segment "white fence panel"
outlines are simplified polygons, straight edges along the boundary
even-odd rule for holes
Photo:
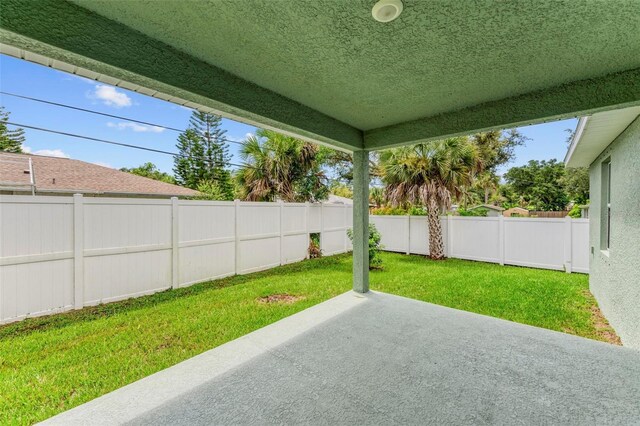
[[[424,216],[410,216],[410,230],[409,234],[410,236],[409,249],[410,253],[428,255],[429,253],[429,244],[428,240],[429,236],[428,227],[428,219]]]
[[[282,211],[282,218],[281,223],[282,227],[281,258],[281,263],[286,264],[301,261],[307,257],[309,242],[309,234],[307,230],[307,224],[308,220],[307,213],[307,205],[298,203],[287,203],[281,205]]]
[[[233,202],[191,201],[179,201],[178,213],[179,259],[178,263],[179,275],[179,286],[186,286],[196,283],[235,274],[235,206]]]
[[[575,219],[571,221],[572,227],[571,231],[572,241],[571,245],[572,249],[572,255],[571,259],[572,265],[572,270],[576,272],[587,273],[589,272],[590,249],[589,240],[589,219]]]
[[[48,197],[40,197],[32,203],[18,197],[0,196],[0,322],[72,309],[74,305],[73,254],[73,202],[72,198]]]
[[[278,203],[264,203],[242,202],[238,205],[237,214],[238,249],[237,274],[243,274],[263,270],[279,265],[281,260],[280,251],[280,207]]]
[[[307,257],[310,232],[320,232],[325,254],[342,253],[352,248],[345,231],[352,223],[352,206],[299,203],[267,203],[99,198],[78,197],[0,196],[0,322],[10,322],[29,316],[48,314],[85,306],[128,298],[235,274],[247,273],[301,260]]]
[[[84,304],[89,305],[125,299],[154,292],[171,287],[171,200],[149,200],[90,198],[84,200]]]
[[[409,237],[409,216],[370,216],[370,223],[374,224],[381,235],[381,243],[386,251],[406,253],[408,252]]]
[[[491,217],[451,217],[447,220],[453,221],[451,228],[452,234],[448,240],[451,243],[450,256],[456,258],[496,263],[500,263],[501,258],[500,253],[500,243],[499,239],[500,231],[500,219]]]
[[[564,250],[565,246],[565,219],[506,218],[504,224],[504,241],[505,263],[507,264],[540,268],[563,270],[565,266]]]
[[[589,267],[589,227],[587,219],[563,219],[456,217],[441,217],[441,222],[445,247],[449,257],[505,264],[588,273]],[[407,239],[407,216],[370,216],[370,221],[376,225],[382,236],[383,250],[428,255],[429,251],[427,218],[423,216],[410,216]]]
[[[347,251],[347,242],[348,238],[346,233],[348,228],[347,224],[346,213],[347,209],[346,205],[337,205],[325,204],[321,206],[321,215],[322,219],[321,230],[321,248],[324,255],[331,255]]]
[[[310,204],[309,207],[308,225],[308,229],[310,233],[316,233],[321,231],[322,223],[322,207],[318,204]]]

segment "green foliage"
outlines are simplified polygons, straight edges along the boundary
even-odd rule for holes
[[[427,210],[423,206],[415,205],[409,205],[407,206],[399,206],[395,207],[393,206],[388,206],[376,207],[371,209],[370,214],[375,215],[402,215],[423,216],[427,216]]]
[[[228,195],[220,186],[219,181],[215,180],[204,180],[199,182],[196,188],[196,190],[202,194],[191,198],[194,199],[201,200],[224,201],[230,201]]]
[[[568,212],[568,216],[570,216],[572,218],[581,218],[582,216],[582,210],[578,204],[574,204],[570,211]]]
[[[260,129],[245,141],[240,153],[244,163],[237,173],[236,178],[242,190],[242,198],[251,201],[274,201],[279,199],[288,202],[314,202],[324,200],[328,197],[329,193],[328,181],[322,168],[332,150],[269,130]]]
[[[4,107],[0,106],[0,151],[15,153],[22,153],[22,144],[25,142],[24,129],[20,128],[10,129],[6,126],[9,120],[10,114]]]
[[[383,247],[380,242],[381,242],[381,235],[375,226],[375,225],[370,223],[368,228],[369,232],[368,244],[369,258],[369,270],[381,269],[383,268],[382,263],[381,251]],[[348,228],[347,234],[351,241],[353,241],[353,230]]]
[[[333,181],[330,186],[330,193],[342,197],[349,198],[353,198],[353,190],[351,186],[341,183],[337,181]]]
[[[313,259],[322,257],[322,252],[320,246],[320,233],[311,233],[310,238],[308,250],[309,258]]]
[[[565,175],[565,171],[564,164],[554,159],[546,161],[541,161],[533,160],[529,161],[527,165],[519,167],[514,167],[504,174],[504,178],[509,185],[510,196],[513,197],[508,201],[519,203],[521,206],[524,202],[531,210],[555,211],[561,211],[565,209],[569,201],[563,186],[563,179]]]
[[[460,216],[481,217],[487,217],[488,213],[488,209],[484,208],[480,208],[470,209],[459,208],[457,212]]]
[[[160,181],[171,184],[176,184],[176,181],[174,177],[168,173],[162,172],[158,169],[156,165],[150,162],[148,162],[138,167],[132,168],[121,168],[120,171],[126,172],[140,176]]]
[[[193,111],[189,126],[178,138],[177,146],[179,155],[174,159],[174,171],[178,184],[195,189],[203,182],[217,181],[218,190],[222,192],[221,199],[230,200],[234,198],[234,188],[231,179],[231,174],[228,168],[231,156],[228,152],[228,146],[224,138],[226,131],[221,128],[222,118],[215,114]]]
[[[589,173],[588,168],[584,167],[578,168],[569,168],[565,169],[565,176],[560,179],[560,181],[569,199],[574,202],[580,204],[586,204],[589,198]]]
[[[369,202],[373,204],[377,207],[381,207],[384,203],[385,201],[385,197],[384,188],[378,187],[371,187],[369,190]]]

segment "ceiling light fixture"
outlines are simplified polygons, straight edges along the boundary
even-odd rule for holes
[[[384,23],[392,21],[398,17],[401,13],[403,9],[403,4],[401,0],[380,0],[373,6],[372,13],[373,18],[378,21]]]

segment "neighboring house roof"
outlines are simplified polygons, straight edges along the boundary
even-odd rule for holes
[[[110,195],[180,196],[196,196],[199,192],[186,188],[82,161],[65,158],[52,157],[28,154],[16,154],[0,152],[0,190],[31,191],[32,176],[35,182],[35,189],[37,193],[76,193]],[[29,159],[31,159],[33,176],[29,169]]]
[[[564,161],[567,167],[588,167],[598,156],[608,146],[640,115],[640,106],[596,113],[590,116],[581,117]]]
[[[351,205],[353,204],[353,200],[349,198],[335,195],[333,194],[329,194],[327,202],[333,204],[340,204]]]
[[[487,204],[482,204],[480,205],[474,206],[468,209],[468,210],[472,210],[476,209],[481,208],[498,211],[503,211],[504,209],[498,206],[491,205]]]

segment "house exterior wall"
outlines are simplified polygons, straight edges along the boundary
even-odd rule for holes
[[[591,202],[589,210],[590,232],[590,288],[605,315],[621,338],[625,346],[640,349],[640,160],[640,118],[638,118],[608,147],[600,155],[590,166],[590,194]],[[603,200],[603,179],[602,166],[609,158],[611,162],[611,211],[610,250],[602,250],[601,226],[606,224],[606,200]]]

